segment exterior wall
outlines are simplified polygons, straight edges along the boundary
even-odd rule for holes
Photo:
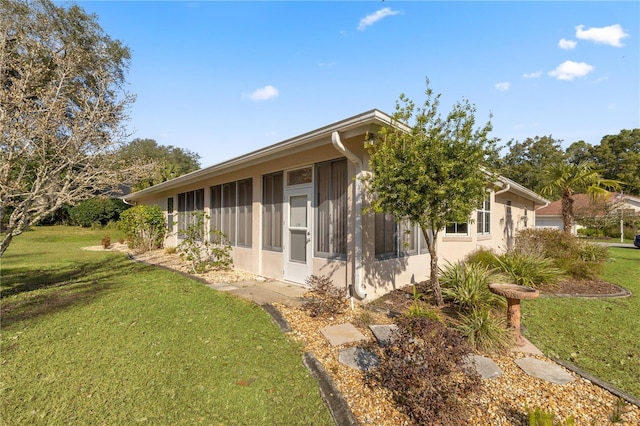
[[[233,255],[234,267],[277,280],[284,280],[285,252],[263,249],[262,233],[263,223],[262,200],[263,175],[289,170],[344,157],[332,144],[328,135],[274,157],[266,155],[258,160],[239,162],[243,166],[230,166],[221,171],[213,171],[196,182],[188,183],[144,197],[137,197],[138,204],[157,204],[167,213],[167,198],[174,197],[174,221],[178,220],[178,194],[204,188],[204,211],[210,216],[210,186],[252,178],[252,240],[251,247],[234,246]],[[512,191],[491,193],[491,216],[490,235],[477,235],[475,211],[470,221],[468,235],[446,235],[444,230],[440,231],[438,239],[439,265],[444,265],[446,261],[455,262],[480,248],[502,252],[512,244],[518,230],[535,225],[535,206],[533,201]],[[362,239],[363,279],[368,300],[409,284],[426,280],[429,276],[430,260],[426,247],[419,248],[416,255],[380,260],[375,258],[375,239],[374,214],[364,211],[361,218]],[[347,188],[347,258],[331,259],[315,256],[315,217],[311,222],[313,251],[311,270],[313,274],[329,276],[335,285],[345,289],[356,282],[355,267],[356,249],[354,237],[356,224],[356,167],[351,161],[347,161],[347,172],[349,180]],[[363,164],[368,164],[368,156],[363,143],[365,130],[360,128],[341,135],[347,149],[363,160]],[[165,246],[177,246],[179,242],[176,232],[166,237]],[[314,198],[311,203],[313,215],[317,204],[314,184]],[[511,216],[507,214],[507,201],[511,202]],[[283,225],[284,240],[287,232]],[[525,210],[527,219],[525,224]]]

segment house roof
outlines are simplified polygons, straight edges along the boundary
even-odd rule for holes
[[[536,210],[536,216],[539,217],[558,216],[562,216],[562,200],[560,199],[550,203],[549,205]],[[573,206],[574,211],[580,211],[586,209],[593,208],[594,204],[592,196],[587,194],[574,194],[573,197],[574,201]],[[618,195],[616,193],[610,193],[605,197],[609,199]]]
[[[300,150],[331,143],[331,134],[335,131],[341,132],[344,137],[350,137],[349,132],[363,127],[375,125],[383,126],[392,124],[392,117],[376,109],[373,109],[303,134],[217,164],[212,165],[145,189],[135,192],[123,197],[126,200],[134,201],[140,198],[197,181],[203,178],[213,176],[231,171],[237,168],[244,167],[292,154]]]
[[[198,170],[173,179],[121,197],[127,201],[135,201],[144,197],[193,183],[197,181],[270,160],[293,154],[300,151],[324,145],[331,144],[331,134],[336,131],[340,132],[345,139],[362,133],[364,129],[375,130],[376,126],[381,126],[395,125],[405,127],[400,123],[395,122],[391,116],[377,109],[373,109],[362,113],[263,148]],[[535,202],[535,204],[544,205],[550,202],[534,192],[503,176],[499,176],[496,185],[503,190],[513,192]]]
[[[503,176],[498,176],[498,184],[502,189],[496,192],[504,191],[508,191],[517,194],[523,197],[528,199],[533,200],[536,205],[542,205],[540,206],[548,205],[550,201],[542,197],[533,191],[525,187],[510,179]]]

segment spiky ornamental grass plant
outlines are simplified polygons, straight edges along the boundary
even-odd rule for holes
[[[504,298],[490,292],[488,286],[491,280],[495,275],[490,268],[479,263],[463,263],[459,262],[454,264],[447,262],[447,265],[440,272],[440,281],[442,285],[443,296],[457,305],[463,311],[469,312],[478,309],[486,307],[505,306]]]
[[[492,352],[501,352],[510,345],[510,341],[502,311],[506,304],[505,299],[489,291],[488,284],[496,276],[491,268],[478,262],[466,263],[458,262],[454,264],[449,263],[441,271],[441,276],[440,280],[443,286],[443,294],[445,298],[456,304],[459,309],[459,318],[455,327],[466,340],[472,348]]]

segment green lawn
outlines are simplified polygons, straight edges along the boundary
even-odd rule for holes
[[[129,261],[124,254],[83,251],[80,247],[99,244],[106,232],[66,227],[43,227],[16,237],[1,260],[2,320],[0,355],[0,423],[8,425],[30,424],[221,424],[326,425],[333,423],[319,396],[317,384],[301,363],[301,349],[281,333],[269,316],[259,307],[204,286],[179,274]]]
[[[630,290],[633,294],[631,298],[616,299],[544,298],[523,302],[523,324],[528,328],[527,337],[545,353],[570,362],[599,378],[606,381],[635,396],[640,398],[640,249],[609,248],[610,260],[606,265],[602,278]]]

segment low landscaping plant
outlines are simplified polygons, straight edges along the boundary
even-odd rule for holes
[[[552,286],[561,280],[564,276],[563,272],[559,268],[555,267],[552,259],[538,256],[525,254],[517,251],[512,251],[496,257],[499,270],[507,276],[512,281],[516,284],[535,288],[543,285]]]
[[[456,305],[460,310],[468,312],[486,307],[499,306],[505,306],[505,299],[491,292],[488,287],[491,280],[495,277],[490,268],[479,262],[465,263],[460,262],[454,263],[447,262],[446,266],[440,269],[440,280],[443,297]]]
[[[220,230],[213,229],[206,233],[205,224],[209,218],[204,212],[193,212],[191,221],[185,229],[180,231],[181,241],[177,248],[181,258],[189,262],[192,273],[202,273],[206,272],[210,269],[228,269],[233,263],[231,255],[232,248],[228,239]]]
[[[328,276],[323,276],[311,275],[305,281],[306,285],[310,287],[310,289],[305,296],[302,306],[311,317],[315,317],[329,315],[335,315],[343,312],[346,308],[346,295],[344,289],[336,287]]]
[[[552,411],[548,411],[540,408],[536,406],[533,410],[528,411],[529,426],[572,426],[575,424],[575,420],[573,416],[569,417],[563,421],[556,420],[555,415]]]
[[[478,308],[460,314],[460,318],[456,328],[473,349],[479,350],[490,353],[501,353],[512,346],[513,342],[506,324],[504,312],[495,312],[487,307],[482,308]]]
[[[102,238],[101,245],[102,245],[104,249],[109,249],[111,246],[111,237],[108,235],[107,235]]]
[[[398,328],[391,343],[381,349],[381,357],[379,367],[365,372],[365,379],[370,386],[383,386],[388,389],[400,409],[407,414],[414,425],[445,425],[464,424],[469,414],[462,399],[480,391],[480,375],[464,361],[471,349],[457,331],[448,328],[440,322],[423,316],[402,316],[397,319]]]

